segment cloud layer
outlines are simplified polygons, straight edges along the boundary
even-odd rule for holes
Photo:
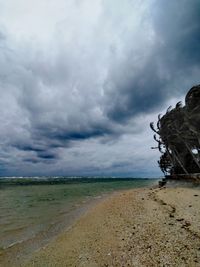
[[[34,1],[34,6],[25,0],[11,1],[0,1],[0,115],[0,175],[116,175],[125,176],[153,176],[159,174],[156,164],[157,152],[150,151],[151,141],[151,134],[148,128],[149,121],[154,120],[157,112],[166,108],[169,100],[174,102],[185,94],[190,87],[199,82],[200,58],[199,44],[200,40],[200,5],[198,0],[168,1],[138,0],[132,1],[96,0],[77,1],[79,0]]]

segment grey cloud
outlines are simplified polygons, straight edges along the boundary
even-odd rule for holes
[[[200,5],[198,1],[155,1],[151,9],[152,16],[147,18],[150,25],[147,35],[153,32],[153,42],[149,45],[148,40],[142,40],[147,44],[146,48],[139,50],[138,61],[135,63],[135,51],[127,48],[126,59],[123,63],[111,68],[105,86],[109,88],[109,96],[107,103],[111,102],[111,105],[106,108],[106,112],[111,119],[121,122],[142,112],[151,112],[161,107],[168,97],[179,96],[188,90],[193,85],[199,83],[200,57],[199,40],[200,42]],[[135,44],[133,42],[128,44],[126,48]],[[145,57],[146,49],[150,52]],[[137,67],[135,70],[135,64]]]
[[[194,84],[199,82],[200,55],[199,46],[200,33],[199,29],[200,19],[199,5],[198,1],[143,1],[123,1],[109,1],[99,2],[92,18],[88,19],[88,9],[81,13],[82,3],[77,4],[75,10],[70,10],[77,16],[64,18],[56,24],[55,33],[51,38],[51,42],[43,43],[33,39],[23,40],[15,38],[8,31],[4,30],[0,34],[0,90],[1,94],[0,103],[0,140],[2,157],[2,172],[31,173],[37,173],[36,167],[42,172],[55,173],[58,169],[60,173],[71,173],[82,172],[95,174],[104,169],[104,174],[118,171],[131,173],[131,165],[134,160],[140,167],[133,173],[147,173],[142,166],[142,159],[147,160],[143,155],[149,153],[147,144],[141,144],[146,150],[137,147],[138,139],[131,139],[137,150],[142,150],[131,159],[131,149],[127,143],[123,147],[119,145],[127,134],[145,133],[148,122],[144,119],[137,123],[138,116],[158,112],[169,97],[180,97]],[[103,152],[108,149],[109,159]],[[121,151],[116,159],[117,147]],[[124,152],[125,159],[120,158]],[[91,153],[95,159],[91,158]],[[77,158],[79,162],[77,168]]]
[[[158,34],[161,38],[163,42],[163,51],[168,52],[165,54],[165,58],[173,68],[178,67],[180,68],[191,67],[192,64],[199,64],[200,57],[199,52],[200,30],[200,4],[198,0],[194,0],[190,1],[183,0],[174,2],[168,1],[161,1],[160,0],[153,13],[154,17],[154,27]],[[171,65],[174,61],[175,65]]]
[[[134,72],[133,77],[128,80],[123,80],[123,76],[119,86],[117,83],[117,77],[114,78],[115,82],[113,89],[110,93],[107,104],[111,99],[115,99],[111,103],[106,109],[108,117],[115,121],[123,123],[123,121],[127,121],[129,119],[138,115],[139,113],[152,112],[160,106],[165,99],[164,91],[166,87],[166,80],[164,79],[160,80],[157,73],[155,73],[156,68],[155,64],[151,61],[148,63],[139,74],[134,77]]]

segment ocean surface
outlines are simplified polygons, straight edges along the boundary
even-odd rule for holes
[[[18,178],[0,178],[0,255],[21,247],[21,251],[25,254],[28,254],[49,242],[53,238],[69,225],[93,203],[104,197],[109,193],[119,190],[151,186],[157,183],[157,179],[136,179],[126,178],[122,179],[110,178],[75,178],[53,177]]]

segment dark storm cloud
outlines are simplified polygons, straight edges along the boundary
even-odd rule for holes
[[[141,142],[140,138],[148,139],[143,133],[148,126],[149,122],[147,118],[150,113],[158,113],[168,99],[181,97],[190,87],[199,82],[200,58],[200,4],[197,0],[161,1],[148,0],[144,1],[115,1],[87,0],[80,2],[59,0],[56,6],[52,6],[45,0],[49,9],[44,10],[40,1],[35,1],[33,6],[26,1],[22,0],[22,13],[17,9],[12,8],[12,15],[0,14],[0,113],[0,139],[2,170],[12,165],[12,172],[37,173],[36,166],[41,169],[37,171],[53,173],[57,171],[70,173],[83,172],[93,173],[98,172],[102,169],[108,173],[112,173],[115,168],[119,171],[129,173],[134,160],[142,173],[146,173],[142,163],[149,147],[145,142]],[[4,3],[0,0],[0,4],[8,7],[3,9],[11,12],[10,6],[14,7],[13,1],[8,0]],[[135,154],[134,159],[130,159],[134,149],[143,156]],[[26,18],[24,10],[31,16]],[[132,134],[135,138],[131,139],[128,134]],[[47,162],[48,170],[44,169]]]
[[[40,162],[40,159],[31,158],[27,158],[23,160],[26,164],[27,163],[36,164]]]
[[[48,127],[47,125],[41,126],[43,127],[38,127],[37,132],[37,134],[47,138],[50,140],[57,140],[57,143],[52,143],[52,147],[57,146],[55,145],[61,143],[65,142],[67,146],[69,141],[83,140],[94,137],[99,137],[109,135],[114,135],[114,130],[110,129],[107,124],[101,125],[94,122],[88,122],[84,124],[86,125],[81,125],[81,121],[78,127],[80,129],[74,130],[69,128],[67,129],[61,122],[59,126],[55,127],[55,124]]]
[[[132,68],[134,59],[134,53],[128,53],[127,59],[123,65],[119,65],[117,71],[111,67],[106,86],[111,86],[108,102],[112,99],[111,104],[107,109],[107,113],[110,118],[119,122],[125,120],[142,112],[151,112],[158,108],[164,102],[172,96],[180,95],[186,92],[194,84],[199,83],[200,57],[200,4],[198,0],[190,1],[155,1],[154,5],[151,10],[151,18],[149,22],[152,24],[152,29],[154,33],[154,44],[150,48],[151,52],[144,64],[140,65],[140,60],[138,63],[139,71]],[[139,51],[141,59],[146,51]],[[120,73],[124,74],[128,71],[128,75],[121,75]]]
[[[123,81],[123,83],[119,88],[118,83],[114,85],[115,90],[111,91],[110,98],[115,99],[111,103],[107,108],[107,114],[109,118],[120,123],[126,122],[129,118],[137,116],[140,113],[152,112],[160,106],[161,102],[165,100],[166,94],[164,93],[166,85],[165,77],[161,80],[158,76],[155,69],[155,64],[151,61],[146,65],[141,73],[135,77],[132,78],[128,81]],[[108,97],[108,101],[110,100]]]
[[[45,153],[42,152],[38,152],[38,157],[42,159],[53,159],[54,160],[58,158],[58,156],[52,153],[44,152]]]
[[[58,156],[56,148],[63,147],[68,148],[72,146],[72,142],[79,141],[91,138],[94,138],[111,135],[113,139],[116,134],[114,132],[112,133],[111,129],[100,127],[100,126],[95,128],[95,126],[89,124],[88,129],[80,131],[74,132],[70,132],[70,130],[59,128],[53,129],[53,124],[52,127],[48,129],[48,127],[43,127],[38,129],[32,133],[32,141],[33,145],[30,145],[30,141],[26,145],[23,140],[21,143],[14,143],[11,145],[19,150],[32,153],[34,152],[35,157],[24,161],[34,162],[32,163],[38,163],[37,157],[41,159],[47,160],[52,159],[50,160],[55,160],[59,159],[59,154]]]
[[[153,13],[154,19],[154,27],[158,35],[163,41],[163,46],[161,47],[166,63],[170,64],[173,69],[191,68],[190,67],[197,64],[199,67],[200,55],[199,51],[200,33],[200,4],[198,0],[187,1],[187,0],[181,1],[161,1],[160,0]]]
[[[13,146],[17,148],[18,149],[25,151],[30,151],[41,152],[45,151],[42,149],[37,147],[31,146],[27,144],[28,145],[24,144],[14,144]]]

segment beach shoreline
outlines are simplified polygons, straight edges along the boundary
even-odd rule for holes
[[[190,187],[192,188],[176,186],[168,188],[143,188],[117,191],[110,194],[94,203],[80,216],[74,222],[70,227],[66,228],[53,240],[34,253],[30,258],[19,265],[5,260],[1,266],[42,266],[83,266],[87,267],[106,266],[153,266],[200,266],[200,213],[199,208],[200,192],[199,188]]]
[[[64,232],[69,231],[72,226],[89,210],[99,202],[108,197],[109,193],[105,193],[100,195],[81,200],[73,205],[73,210],[67,212],[60,222],[55,224],[50,225],[46,231],[43,231],[26,240],[19,241],[10,245],[6,248],[0,249],[0,267],[11,266],[21,266],[22,262],[27,260],[34,252],[39,250],[45,247],[52,242],[59,236]],[[67,216],[67,220],[63,218]]]
[[[25,263],[23,266],[86,266],[90,267],[101,266],[185,266],[200,266],[200,217],[199,204],[200,192],[198,188],[178,188],[162,188],[152,189],[146,188],[129,190],[112,194],[107,199],[103,200],[93,207],[76,222],[69,231],[63,233],[54,241],[33,255],[32,259]]]
[[[1,202],[0,209],[1,213],[0,230],[0,266],[19,266],[25,260],[26,260],[36,251],[50,243],[61,233],[66,229],[66,231],[74,224],[76,220],[94,205],[114,192],[129,188],[133,188],[149,186],[156,183],[156,180],[131,179],[119,180],[115,179],[112,181],[102,179],[94,182],[93,179],[83,179],[80,181],[76,181],[76,183],[66,180],[67,184],[51,184],[46,183],[45,185],[36,184],[32,185],[32,180],[26,182],[26,186],[22,185],[16,181],[16,185],[7,185],[1,188]]]

